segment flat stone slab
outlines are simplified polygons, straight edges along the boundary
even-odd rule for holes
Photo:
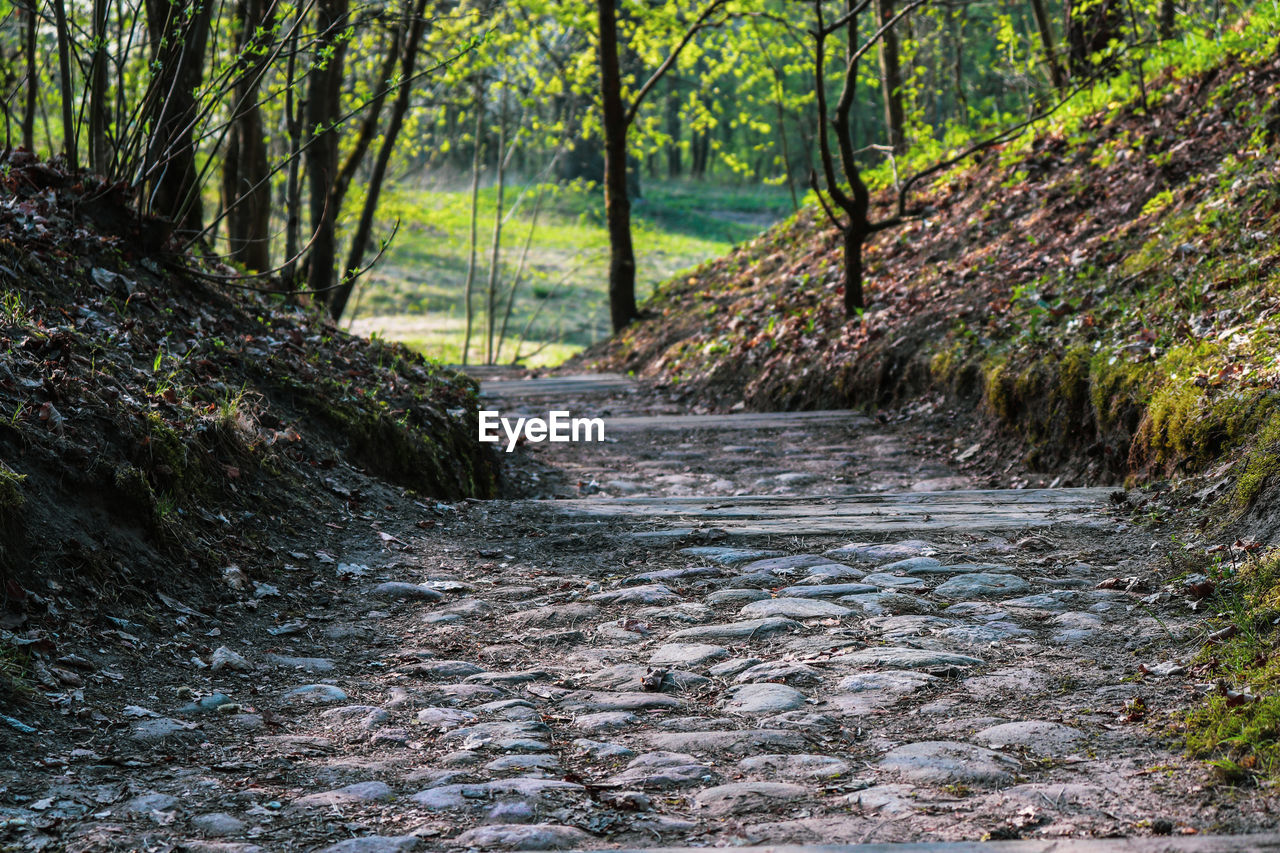
[[[622,589],[603,592],[588,597],[589,601],[613,605],[630,604],[660,605],[678,603],[682,598],[664,584],[660,583],[652,583]]]
[[[394,793],[388,785],[379,781],[369,781],[356,783],[334,790],[306,795],[294,801],[295,805],[306,807],[326,807],[340,805],[371,802],[387,801],[394,798]]]
[[[374,597],[397,601],[417,601],[434,602],[442,600],[444,596],[441,592],[428,586],[399,582],[388,582],[377,585],[371,593]]]
[[[742,759],[738,764],[739,771],[795,781],[817,781],[834,780],[849,773],[850,767],[848,763],[835,757],[815,754],[766,754]]]
[[[877,764],[880,769],[898,774],[903,778],[914,783],[939,786],[957,783],[985,787],[996,787],[1010,783],[1022,766],[1014,759],[991,750],[969,744],[947,741],[926,741],[901,746],[887,752]]]
[[[457,847],[487,850],[558,850],[574,848],[587,842],[592,837],[576,827],[542,823],[538,824],[494,824],[477,827],[461,834],[451,842]]]
[[[1023,594],[1031,588],[1029,583],[1016,575],[976,572],[952,577],[933,590],[934,594],[939,597],[958,601],[1006,596],[1014,596]]]
[[[421,791],[408,798],[412,801],[433,810],[469,809],[488,805],[488,800],[493,799],[521,801],[535,806],[549,794],[579,794],[585,790],[581,785],[552,779],[516,777],[477,783],[443,785]]]
[[[712,644],[698,643],[675,643],[661,645],[655,649],[650,658],[650,666],[673,666],[694,667],[704,665],[728,657],[730,652],[724,647]]]
[[[795,535],[888,534],[919,530],[1028,529],[1063,523],[1096,523],[1103,520],[1110,489],[1030,489],[1026,490],[976,490],[928,493],[897,492],[860,495],[789,496],[781,495],[715,497],[629,497],[604,500],[579,499],[538,501],[553,511],[581,520],[665,521],[685,527],[695,522],[714,526],[733,536]],[[869,562],[887,562],[913,556],[928,556],[923,549],[888,551],[882,546],[856,545],[867,553]],[[837,549],[825,555],[834,559],[859,558],[856,550]],[[703,556],[718,549],[706,546]]]
[[[803,626],[795,620],[779,617],[757,619],[750,619],[736,622],[698,626],[680,630],[669,635],[667,639],[673,641],[729,640],[742,641],[765,638],[781,632],[801,631]]]
[[[907,647],[889,647],[872,647],[834,657],[831,661],[847,664],[890,667],[900,669],[916,669],[932,667],[958,666],[963,667],[983,665],[984,660],[960,654]]]
[[[940,680],[938,677],[924,673],[906,670],[893,671],[869,672],[851,675],[844,678],[837,684],[837,690],[852,693],[871,691],[883,691],[896,694],[906,694],[915,692]]]
[[[696,806],[712,816],[722,816],[763,811],[775,806],[803,798],[808,794],[808,789],[798,784],[771,782],[739,782],[705,789],[697,794],[694,801]]]
[[[876,593],[864,593],[840,596],[839,601],[868,616],[878,616],[892,614],[915,613],[929,613],[937,610],[937,606],[925,599],[903,592],[878,592]]]
[[[815,554],[802,554],[796,555],[777,557],[753,561],[741,567],[743,572],[762,572],[782,574],[790,574],[801,569],[807,569],[818,566],[833,564],[830,558]]]
[[[494,379],[480,382],[480,396],[490,398],[550,397],[559,400],[572,399],[586,395],[611,395],[634,392],[638,387],[636,380],[621,374],[598,373],[594,374],[580,374],[524,379]],[[470,373],[474,368],[469,366],[465,370]]]
[[[337,686],[326,684],[311,684],[298,687],[288,691],[281,697],[283,701],[289,702],[311,704],[324,704],[348,700],[347,694]]]
[[[802,598],[820,598],[872,593],[879,592],[879,587],[863,583],[843,583],[835,584],[824,583],[820,584],[789,586],[778,591],[779,597]]]
[[[926,588],[924,581],[917,577],[912,577],[895,575],[884,572],[875,572],[867,575],[862,579],[864,583],[883,590],[888,590],[910,592],[920,592]]]
[[[808,743],[801,732],[773,729],[745,729],[741,730],[693,732],[658,732],[645,735],[645,742],[658,749],[677,751],[740,754],[761,750],[802,749]]]
[[[608,784],[624,788],[633,788],[666,790],[713,784],[721,781],[721,777],[709,766],[689,754],[673,751],[662,750],[639,755],[630,761],[625,769],[609,778]]]
[[[930,555],[936,550],[932,543],[914,539],[891,543],[852,543],[826,551],[825,556],[832,558],[845,558],[880,565]]]
[[[1060,756],[1072,753],[1085,739],[1084,733],[1077,729],[1047,721],[1031,720],[996,725],[979,731],[972,740],[995,750],[1010,747],[1024,750],[1038,756]]]
[[[749,618],[783,617],[793,619],[830,618],[839,618],[852,613],[850,609],[833,603],[814,598],[802,598],[781,597],[759,600],[746,605],[738,612],[741,616]]]
[[[751,714],[779,713],[804,707],[806,703],[806,696],[794,688],[784,684],[762,682],[745,684],[735,688],[722,706],[725,712]]]
[[[655,415],[606,418],[606,427],[609,432],[695,431],[700,430],[731,431],[736,430],[784,429],[795,426],[862,426],[871,423],[867,417],[849,410],[819,410],[798,412],[740,412],[728,414],[696,415]]]
[[[683,708],[686,702],[678,698],[659,693],[636,692],[575,691],[561,697],[557,704],[563,710],[575,712],[628,711],[653,710],[671,710]]]
[[[735,682],[739,684],[761,682],[804,683],[819,683],[822,679],[822,674],[819,670],[800,661],[778,661],[762,662],[752,665],[736,674]]]
[[[727,547],[707,546],[695,546],[680,549],[679,553],[691,556],[699,557],[723,566],[732,567],[754,562],[767,558],[779,557],[784,556],[783,552],[775,550],[744,549]]]

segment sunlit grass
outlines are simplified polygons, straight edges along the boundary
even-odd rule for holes
[[[529,186],[514,182],[507,190],[502,256],[498,266],[495,344],[505,317],[508,331],[497,360],[508,362],[519,352],[522,363],[556,364],[609,334],[607,291],[608,243],[597,187]],[[383,234],[399,219],[399,232],[379,264],[365,277],[349,321],[354,332],[383,334],[449,363],[460,361],[465,327],[464,295],[470,240],[470,197],[465,189],[433,189],[400,185],[388,189],[381,206]],[[721,255],[792,211],[787,191],[761,185],[722,187],[680,182],[647,183],[632,209],[637,266],[637,297],[642,300],[660,282],[707,259]],[[485,360],[485,316],[496,191],[490,186],[480,191],[476,267],[473,289],[475,321],[469,361]],[[529,246],[521,281],[507,313],[511,285],[528,239]],[[532,214],[540,192],[542,201],[536,227],[529,241]]]

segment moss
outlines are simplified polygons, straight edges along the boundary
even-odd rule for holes
[[[1012,374],[1005,359],[998,359],[984,365],[984,400],[987,407],[998,417],[1007,422],[1013,422],[1017,405],[1015,387]]]
[[[1258,439],[1248,453],[1241,468],[1234,495],[1236,504],[1242,508],[1250,506],[1280,471],[1280,417],[1273,416],[1268,419],[1258,435]]]

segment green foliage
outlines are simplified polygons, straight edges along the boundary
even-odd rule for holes
[[[1280,552],[1274,549],[1261,556],[1248,556],[1227,562],[1219,556],[1207,569],[1218,582],[1219,610],[1225,612],[1213,629],[1231,634],[1223,641],[1206,645],[1195,662],[1208,670],[1222,687],[1201,706],[1188,715],[1185,723],[1187,751],[1196,756],[1211,759],[1221,781],[1239,785],[1257,777],[1280,778],[1280,653],[1280,633],[1277,629],[1277,619],[1280,615]]]

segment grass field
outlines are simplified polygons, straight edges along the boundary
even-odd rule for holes
[[[521,362],[532,365],[557,364],[608,333],[607,279],[608,247],[599,188],[544,185],[527,187],[509,184],[497,288],[496,328],[500,330],[515,275],[527,240],[529,247],[521,282],[512,300],[505,340],[495,361],[510,363],[519,352]],[[387,234],[399,218],[399,232],[381,260],[363,280],[349,321],[353,331],[399,340],[435,358],[452,363],[461,362],[465,327],[464,290],[468,264],[470,217],[469,193],[464,189],[430,189],[401,185],[388,188],[381,206],[381,234]],[[677,182],[648,182],[632,208],[638,268],[638,297],[644,299],[656,283],[729,249],[792,212],[787,190],[763,185],[729,187]],[[477,260],[473,297],[476,315],[469,362],[485,360],[485,313],[496,192],[489,187],[480,191]],[[530,239],[535,205],[540,211]]]

